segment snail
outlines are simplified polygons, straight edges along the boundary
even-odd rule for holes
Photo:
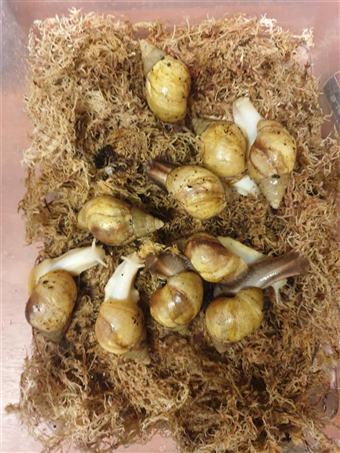
[[[191,83],[190,74],[187,67],[183,62],[168,55],[145,40],[141,40],[140,45],[145,77],[146,75],[146,96],[147,102],[152,112],[160,119],[165,122],[173,123],[184,119],[186,115],[188,99]]]
[[[216,348],[219,352],[225,352],[227,342],[238,342],[256,330],[260,325],[263,319],[263,304],[264,300],[263,291],[258,288],[250,288],[240,291],[235,297],[220,297],[213,300],[206,310],[205,317],[205,323],[207,331],[213,341]]]
[[[217,238],[222,245],[228,250],[232,253],[240,257],[243,261],[249,265],[261,260],[267,256],[263,254],[252,248],[247,246],[236,240],[230,237],[226,237],[218,236]],[[280,289],[284,287],[287,283],[287,279],[285,277],[284,279],[273,282],[269,285],[273,288],[275,295],[276,300],[278,303],[281,299],[280,294]]]
[[[194,268],[204,280],[214,283],[222,282],[223,283],[230,283],[241,277],[247,270],[248,266],[241,258],[224,247],[219,240],[208,234],[204,233],[196,233],[190,237],[185,241],[184,252],[185,256],[189,259]]]
[[[100,346],[107,351],[115,354],[120,355],[139,348],[145,337],[145,332],[143,312],[137,304],[139,297],[139,293],[133,286],[136,275],[140,268],[144,266],[143,262],[138,256],[136,252],[124,257],[105,286],[105,294],[104,301],[101,305],[95,326],[95,332],[96,338]]]
[[[263,194],[274,209],[278,208],[284,196],[295,162],[297,149],[295,140],[290,134],[287,129],[278,122],[263,119],[249,99],[245,97],[236,100],[233,105],[233,114],[235,122],[247,136],[249,149],[247,159],[247,166],[249,175],[259,186]]]
[[[188,325],[199,312],[203,301],[203,283],[201,279],[196,273],[188,271],[171,276],[167,281],[166,285],[155,291],[150,300],[150,312],[152,317],[160,324],[169,328],[177,328]]]
[[[88,230],[92,233],[95,238],[105,244],[114,246],[126,244],[137,238],[147,235],[161,228],[164,224],[162,221],[144,212],[138,208],[131,206],[124,202],[109,195],[102,195],[91,199],[83,206],[78,215],[78,224],[80,228]]]
[[[231,284],[219,284],[215,289],[215,295],[234,295],[243,289],[252,287],[261,288],[266,288],[289,277],[306,273],[309,268],[309,263],[306,257],[301,255],[295,251],[290,252],[278,257],[265,257],[249,265],[247,271],[237,279],[235,279]],[[278,286],[281,287],[282,283]]]
[[[193,124],[195,131],[200,137],[202,146],[201,150],[203,165],[221,178],[232,179],[240,179],[246,169],[247,139],[237,125],[231,122],[225,121],[213,121],[198,119],[194,119]]]
[[[176,167],[171,164],[160,162],[154,159],[150,164],[148,171],[148,176],[161,186],[166,188],[169,193],[173,196],[192,217],[201,220],[206,220],[219,214],[226,207],[226,200],[225,191],[222,183],[219,178],[208,169],[194,165],[188,165]]]
[[[46,259],[32,269],[29,279],[29,290],[30,296],[26,305],[25,314],[27,320],[31,326],[39,331],[47,338],[53,341],[59,341],[68,327],[77,296],[77,288],[73,276],[77,276],[82,272],[98,264],[106,265],[103,261],[105,254],[102,248],[95,245],[95,240],[92,245],[93,246],[73,249],[57,258],[51,259]]]

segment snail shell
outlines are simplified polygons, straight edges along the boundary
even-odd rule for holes
[[[201,278],[196,274],[192,272],[183,272],[169,278],[166,285],[159,289],[151,296],[150,303],[150,311],[151,315],[157,322],[166,327],[173,328],[184,326],[190,323],[199,312],[203,301],[203,284]]]
[[[219,178],[208,169],[194,165],[190,165],[175,167],[171,164],[160,162],[155,160],[151,162],[148,171],[148,175],[158,184],[166,188],[171,195],[179,202],[187,212],[195,218],[202,220],[208,219],[218,214],[225,208],[226,202],[225,190],[222,183]]]
[[[234,297],[220,297],[214,300],[207,308],[205,318],[206,328],[212,339],[216,344],[221,345],[231,342],[236,342],[241,340],[256,330],[260,325],[263,319],[263,293],[261,289],[257,288],[249,288],[241,291]]]
[[[237,279],[247,271],[248,266],[240,257],[230,252],[223,246],[219,240],[208,234],[204,233],[198,233],[193,235],[186,241],[184,253],[188,257],[196,271],[200,274],[203,279],[209,282],[216,283],[218,282],[229,283]]]
[[[101,347],[107,351],[118,355],[123,354],[135,348],[144,339],[144,319],[142,311],[132,297],[131,300],[108,300],[102,303],[95,326],[95,332],[97,340]]]
[[[218,176],[225,178],[240,178],[246,169],[247,139],[236,124],[229,122],[212,122],[201,135],[202,149],[202,159],[205,166]]]
[[[288,130],[276,121],[260,120],[257,126],[257,135],[254,143],[249,151],[248,162],[248,171],[250,176],[258,183],[261,190],[273,208],[277,209],[283,197],[289,181],[289,176],[293,170],[296,158],[296,143],[293,137],[289,134]]]
[[[26,318],[30,325],[38,330],[49,339],[55,341],[59,341],[68,325],[77,297],[77,288],[74,279],[68,272],[61,270],[55,270],[47,273],[40,278],[34,288],[26,305],[25,314]]]
[[[139,237],[145,236],[159,229],[164,225],[162,221],[150,215],[145,213],[139,209],[131,206],[124,202],[109,195],[101,195],[88,201],[80,211],[78,215],[78,224],[80,228],[89,230],[95,238],[107,245],[119,245],[126,244]]]
[[[219,178],[210,171],[204,168],[197,166],[189,165],[174,169],[168,176],[166,182],[166,186],[169,193],[181,203],[186,211],[195,218],[202,220],[208,219],[217,215],[225,208],[226,204],[225,190]]]
[[[182,120],[186,116],[187,104],[191,83],[190,74],[185,64],[179,60],[167,55],[163,56],[163,52],[159,50],[146,41],[143,41],[141,45],[142,56],[144,67],[144,71],[147,72],[146,79],[146,96],[149,107],[155,115],[163,121],[173,123]]]

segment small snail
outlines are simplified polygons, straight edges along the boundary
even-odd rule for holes
[[[220,177],[228,179],[239,179],[246,170],[247,139],[237,125],[231,122],[223,121],[213,121],[193,120],[194,129],[200,136],[202,145],[201,152],[204,166]]]
[[[247,270],[247,264],[238,256],[230,252],[223,246],[219,240],[208,234],[204,233],[196,233],[186,240],[184,251],[185,256],[188,258],[195,269],[205,281],[215,283],[219,282],[226,283],[230,283],[244,274]]]
[[[96,239],[107,245],[121,245],[126,244],[139,237],[145,236],[161,228],[164,224],[162,221],[144,212],[138,208],[132,207],[126,203],[109,195],[102,195],[89,200],[80,211],[78,215],[78,224],[80,228],[89,230]]]
[[[248,98],[238,98],[233,105],[233,114],[235,122],[247,136],[249,148],[247,160],[248,173],[259,186],[262,192],[273,208],[277,209],[281,202],[288,184],[290,176],[293,170],[296,158],[296,143],[294,139],[284,127],[279,122],[266,120],[262,118]]]
[[[193,272],[183,272],[169,278],[165,286],[155,291],[150,300],[150,311],[151,315],[157,322],[166,327],[171,328],[177,328],[189,324],[199,312],[203,301],[203,283],[200,277]]]
[[[263,305],[264,299],[262,290],[257,288],[250,288],[241,291],[234,297],[220,297],[216,299],[208,306],[205,316],[205,322],[207,330],[219,352],[224,352],[226,343],[231,342],[236,342],[241,340],[256,330],[260,325],[263,319]]]
[[[169,193],[173,196],[192,217],[202,220],[208,219],[219,214],[225,208],[226,202],[225,190],[222,183],[218,177],[209,170],[199,166],[193,165],[188,165],[176,167],[170,164],[153,160],[150,165],[148,171],[148,176],[161,186],[165,187]]]
[[[122,263],[120,263],[106,285],[104,301],[100,307],[99,314],[95,326],[95,335],[100,346],[107,351],[119,355],[138,348],[145,336],[144,319],[142,311],[137,304],[139,297],[138,291],[133,286],[134,280],[139,269],[145,266],[136,253],[132,253],[131,255],[124,257]]]
[[[90,268],[98,264],[104,265],[103,260],[105,254],[102,248],[96,246],[94,241],[92,246],[74,249],[57,258],[51,259],[47,259],[34,267],[30,275],[29,286],[30,297],[26,305],[25,314],[27,320],[31,326],[38,330],[47,338],[53,341],[59,341],[68,326],[76,300],[77,294],[77,288],[75,283],[73,277]]]
[[[186,115],[187,105],[191,82],[190,74],[185,64],[179,60],[168,55],[145,40],[141,40],[140,44],[146,80],[146,96],[148,104],[153,113],[163,121],[173,123],[182,120]]]

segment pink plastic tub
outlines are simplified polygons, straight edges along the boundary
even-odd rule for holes
[[[24,246],[24,225],[17,213],[17,205],[24,191],[24,172],[21,164],[22,152],[29,144],[30,124],[24,112],[23,98],[25,91],[25,66],[24,62],[27,34],[33,21],[51,16],[66,14],[68,9],[72,7],[80,8],[85,12],[94,11],[114,14],[119,18],[127,18],[132,21],[158,20],[171,24],[180,24],[187,18],[192,22],[197,22],[209,16],[218,18],[237,12],[260,16],[265,15],[276,18],[282,27],[300,34],[303,29],[313,27],[315,34],[315,48],[310,56],[314,73],[320,78],[321,86],[340,68],[339,36],[339,3],[335,1],[234,1],[135,1],[116,2],[60,1],[20,1],[2,0],[2,18],[3,22],[2,93],[1,111],[2,117],[1,209],[2,219],[1,248],[2,306],[2,399],[1,403],[3,436],[1,447],[1,452],[38,452],[41,448],[19,423],[15,415],[8,415],[3,411],[6,404],[19,401],[19,381],[25,356],[29,351],[31,339],[31,330],[24,317],[24,303],[27,296],[26,282],[28,273],[34,261],[36,254],[36,248]],[[117,450],[123,452],[162,452],[171,453],[177,451],[172,440],[156,436],[148,445],[139,445]],[[340,441],[340,431],[333,426],[329,428],[329,434]],[[326,109],[328,103],[323,101]],[[338,425],[340,420],[338,413]]]

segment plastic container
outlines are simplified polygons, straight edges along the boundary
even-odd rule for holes
[[[23,101],[25,90],[24,76],[25,72],[24,60],[28,30],[34,20],[56,15],[66,14],[68,9],[72,7],[80,8],[85,12],[93,11],[113,14],[120,18],[126,18],[134,22],[159,20],[170,25],[183,23],[187,17],[192,23],[200,21],[208,16],[218,18],[237,12],[260,16],[274,17],[282,27],[300,34],[304,28],[313,28],[315,32],[315,47],[310,57],[314,73],[320,78],[321,86],[340,68],[339,36],[339,3],[332,1],[305,1],[291,3],[290,1],[247,1],[237,2],[221,1],[115,2],[59,1],[6,1],[2,2],[3,38],[4,49],[2,61],[3,88],[2,107],[3,143],[1,158],[2,179],[1,183],[2,245],[1,255],[2,295],[2,337],[3,341],[2,374],[3,391],[1,409],[2,413],[6,404],[19,401],[19,382],[23,361],[30,348],[31,330],[24,317],[24,303],[27,296],[26,279],[36,254],[35,246],[26,247],[24,243],[24,223],[17,213],[17,205],[24,191],[24,172],[21,164],[22,152],[29,144],[30,123],[25,115]],[[6,452],[38,452],[42,448],[34,441],[20,424],[16,416],[3,413],[2,422],[3,437],[1,451]],[[157,436],[148,444],[143,446],[139,445],[117,450],[125,453],[156,452],[171,453],[177,451],[172,440]],[[340,440],[340,428],[329,427],[329,434]],[[326,109],[327,103],[323,100]],[[340,421],[338,413],[338,425]]]

